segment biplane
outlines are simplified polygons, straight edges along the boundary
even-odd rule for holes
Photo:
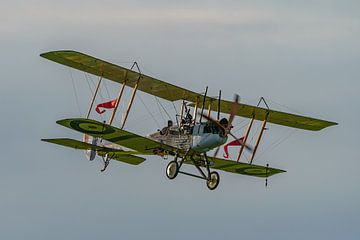
[[[89,160],[93,160],[97,155],[102,158],[105,167],[100,171],[105,171],[110,160],[116,160],[127,164],[138,165],[145,161],[147,155],[155,155],[168,159],[169,155],[172,159],[168,164],[165,172],[168,179],[174,179],[179,173],[205,180],[207,186],[211,191],[218,186],[220,179],[219,174],[214,169],[227,172],[265,178],[284,172],[284,170],[253,164],[253,161],[267,123],[282,125],[287,127],[313,131],[318,131],[338,123],[270,109],[262,97],[261,101],[265,103],[266,107],[254,106],[240,103],[238,95],[231,101],[221,99],[221,90],[218,96],[214,97],[207,96],[207,87],[204,94],[194,92],[146,75],[141,72],[136,61],[130,69],[75,51],[66,50],[47,52],[39,56],[61,64],[99,77],[96,89],[91,99],[89,108],[86,117],[58,120],[58,124],[84,134],[83,141],[67,138],[41,139],[43,141],[85,151]],[[124,129],[127,119],[132,107],[137,91],[141,91],[171,102],[180,102],[181,105],[176,124],[171,121],[162,129],[145,137]],[[102,122],[89,118],[90,114],[94,107],[94,102],[103,79],[110,80],[120,84],[117,98],[112,103],[112,113],[110,119]],[[232,144],[239,145],[240,149],[236,161],[217,157],[218,149],[227,142],[230,135],[233,139]],[[112,124],[124,92],[125,86],[133,89],[122,123],[117,127]],[[231,132],[233,120],[237,116],[248,118],[249,122],[244,136],[238,138]],[[263,122],[254,147],[247,145],[248,137],[255,120]],[[183,164],[194,165],[199,174],[194,174],[183,170]],[[240,158],[244,150],[250,152],[251,157],[249,162],[241,162]],[[226,118],[220,119],[220,113],[230,115]],[[208,151],[215,150],[214,156],[208,156]]]

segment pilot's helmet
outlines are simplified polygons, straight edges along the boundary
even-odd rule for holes
[[[222,118],[220,121],[220,123],[222,126],[227,127],[228,123],[228,120],[226,118]]]
[[[173,121],[172,120],[168,120],[168,127],[172,127],[173,125]]]

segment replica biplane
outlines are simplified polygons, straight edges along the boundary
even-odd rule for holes
[[[263,98],[266,107],[253,106],[241,103],[237,94],[233,101],[221,100],[221,90],[218,97],[207,97],[207,87],[204,94],[191,91],[146,75],[142,74],[136,62],[128,69],[93,57],[76,51],[53,51],[39,55],[47,59],[84,72],[98,76],[99,80],[91,100],[90,106],[85,118],[77,118],[60,120],[56,123],[84,134],[84,142],[68,138],[42,139],[44,141],[76,149],[84,150],[91,161],[98,155],[102,158],[104,165],[103,172],[107,167],[110,160],[116,160],[127,164],[138,165],[145,161],[146,155],[169,156],[173,157],[166,167],[166,175],[169,179],[173,179],[180,173],[205,180],[208,188],[212,190],[218,186],[220,178],[218,173],[212,169],[251,176],[267,178],[271,176],[286,171],[270,167],[255,165],[253,161],[267,123],[282,125],[288,127],[313,131],[318,131],[338,123],[272,110],[271,111]],[[124,129],[129,114],[136,94],[138,90],[172,102],[177,101],[181,103],[176,125],[171,121],[162,129],[145,137],[133,133]],[[89,118],[100,85],[104,78],[121,84],[117,98],[109,104],[113,108],[111,116],[108,122],[102,122]],[[113,126],[113,121],[124,92],[125,85],[133,89],[121,126],[117,127]],[[229,136],[235,139],[230,144],[241,146],[236,160],[217,158],[218,149],[227,142]],[[238,138],[231,132],[234,116],[239,116],[250,119],[244,137]],[[247,143],[248,137],[255,120],[262,121],[261,128],[255,144],[252,148]],[[194,165],[200,174],[189,173],[181,169],[184,164]],[[250,151],[251,155],[250,161],[246,163],[239,161],[244,150]],[[227,114],[230,117],[220,119],[220,113]],[[215,154],[209,157],[207,153],[211,150],[215,150]]]

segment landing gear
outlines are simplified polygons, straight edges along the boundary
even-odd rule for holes
[[[104,172],[108,166],[110,162],[111,158],[110,159],[107,153],[104,157],[102,157],[104,165],[103,169],[101,169],[101,172]]]
[[[177,161],[178,160],[174,160],[172,161],[167,165],[166,170],[166,175],[169,179],[173,179],[178,175],[179,171],[179,165]]]
[[[180,169],[185,160],[188,156],[189,150],[181,159],[180,161],[177,160],[178,156],[176,155],[173,161],[169,162],[169,163],[166,168],[166,176],[170,179],[175,179],[178,174],[179,173],[190,176],[202,179],[206,181],[206,184],[209,190],[213,190],[216,189],[220,181],[220,177],[218,173],[214,171],[210,173],[210,162],[209,162],[206,154],[204,154],[204,158],[199,160],[194,160],[193,156],[189,156],[189,158],[195,166],[198,171],[199,171],[200,175],[201,176],[197,175],[191,173],[180,171]],[[202,168],[206,167],[206,171],[203,170]]]
[[[212,173],[211,171],[209,178],[206,183],[207,183],[207,187],[211,190],[217,189],[216,188],[218,185],[220,181],[220,177],[218,173],[214,171]]]

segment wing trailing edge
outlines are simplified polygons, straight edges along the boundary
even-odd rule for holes
[[[131,70],[82,53],[70,50],[61,50],[59,51],[53,51],[40,54],[40,56],[63,65],[104,78],[120,83],[124,83],[126,78],[126,85],[130,87],[134,87],[140,74]],[[335,122],[329,121],[272,110],[241,103],[236,115],[248,118],[253,118],[262,121],[268,113],[267,121],[274,124],[306,130],[317,131],[338,124]],[[141,79],[138,86],[138,89],[149,94],[171,101],[182,100],[188,101],[194,103],[203,98],[201,94],[174,85],[141,73]],[[222,113],[230,113],[232,102],[225,100],[221,100],[220,107]],[[212,111],[217,111],[217,99],[206,97],[205,106],[211,105]]]
[[[109,158],[115,160],[133,165],[138,165],[145,161],[146,159],[141,157],[132,155],[133,154],[139,154],[138,152],[130,151],[126,151],[100,146],[95,145],[76,140],[67,138],[58,138],[54,139],[40,139],[43,141],[63,146],[75,149],[82,150],[94,150],[96,151],[98,155],[104,157],[107,153]]]

